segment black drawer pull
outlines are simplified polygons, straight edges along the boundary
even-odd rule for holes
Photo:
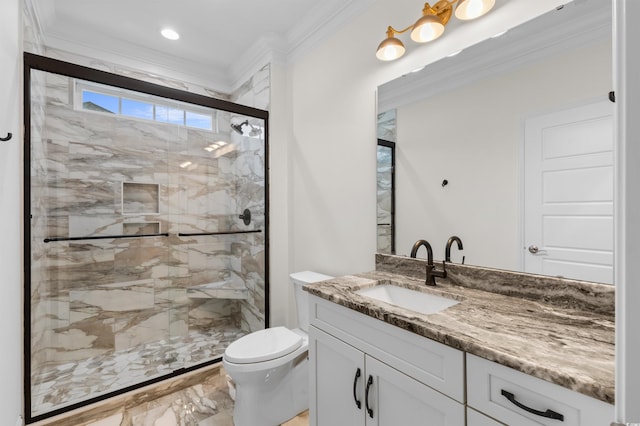
[[[518,402],[515,398],[514,394],[502,389],[501,394],[505,397],[512,403],[518,407],[530,413],[543,417],[557,420],[564,421],[564,415],[558,413],[549,409],[545,411],[539,411],[526,406]]]
[[[369,406],[368,399],[369,401],[369,394],[370,388],[373,383],[373,377],[370,375],[368,379],[366,388],[365,393],[365,403],[366,409],[370,418],[373,418],[373,411]]]
[[[361,403],[362,402],[357,399],[356,390],[358,379],[361,375],[361,371],[360,368],[358,368],[355,375],[354,379],[353,388],[353,395],[355,402],[356,405],[358,409],[361,409]]]

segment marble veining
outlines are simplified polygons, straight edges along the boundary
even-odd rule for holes
[[[578,280],[532,274],[467,265],[448,263],[446,264],[448,282],[458,285],[501,294],[511,296],[546,302],[556,306],[591,311],[611,316],[615,316],[615,290],[613,286]],[[426,260],[381,254],[376,254],[376,270],[396,273],[420,279],[425,277]]]
[[[182,236],[177,234],[243,230],[265,230],[265,136],[240,135],[230,131],[231,112],[211,110],[218,126],[213,132],[79,109],[73,104],[74,79],[41,71],[32,71],[31,196],[31,354],[32,415],[40,415],[174,371],[181,362],[199,363],[218,357],[232,340],[246,333],[265,328],[265,233],[212,236]],[[156,233],[169,234],[139,238],[60,241],[54,239]],[[265,68],[256,79],[260,86],[246,85],[247,93],[268,93],[269,67]],[[252,210],[252,223],[246,226],[237,216],[245,207]],[[202,350],[198,336],[209,336],[212,350]],[[226,141],[226,152],[212,151],[212,143]],[[208,284],[229,281],[232,285],[214,289]],[[229,338],[217,338],[215,329],[224,334],[232,330]]]
[[[53,366],[40,370],[33,376],[32,399],[36,408],[34,415],[40,414],[72,404],[91,397],[95,397],[118,390],[144,380],[149,380],[159,376],[169,374],[176,370],[204,362],[221,355],[229,344],[247,333],[237,328],[220,327],[216,330],[191,333],[189,337],[179,336],[170,339],[154,341],[116,352],[106,353],[90,357],[80,361],[75,361]]]
[[[421,279],[379,270],[371,272],[337,278],[306,286],[309,293],[447,345],[609,403],[614,404],[614,316],[609,312],[602,312],[584,308],[598,303],[585,303],[582,289],[561,289],[565,301],[575,294],[580,295],[576,302],[566,302],[566,306],[559,306],[540,297],[526,298],[521,295],[507,295],[485,289],[461,286],[448,279],[439,279],[436,287],[425,287],[423,275]],[[458,304],[434,314],[424,315],[356,294],[357,290],[388,282],[416,290],[459,300]],[[591,296],[598,298],[600,293],[594,289]],[[502,283],[497,287],[505,290]]]
[[[248,299],[248,289],[241,283],[237,283],[230,280],[204,284],[186,289],[188,298],[201,298],[208,299],[206,298],[221,299]]]

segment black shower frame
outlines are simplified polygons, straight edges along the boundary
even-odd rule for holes
[[[31,280],[31,172],[31,70],[38,70],[139,92],[252,117],[263,119],[265,124],[265,142],[264,149],[265,183],[264,191],[265,205],[265,221],[264,225],[265,239],[265,328],[269,327],[270,308],[269,303],[269,174],[269,111],[263,110],[160,85],[47,57],[25,52],[24,56],[23,93],[24,138],[23,149],[23,222],[24,235],[23,252],[24,294],[23,326],[24,376],[23,380],[24,394],[24,417],[27,424],[49,418],[156,383],[221,362],[221,356],[193,366],[179,369],[174,372],[68,406],[35,416],[31,416],[31,312],[30,308]]]

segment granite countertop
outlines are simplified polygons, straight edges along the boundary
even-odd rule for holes
[[[614,315],[572,307],[560,307],[543,301],[511,296],[453,284],[446,279],[437,279],[437,287],[426,287],[423,280],[381,271],[341,277],[305,286],[309,293],[447,345],[609,403],[614,404]],[[397,285],[458,300],[458,304],[434,314],[421,314],[356,294],[357,290],[378,285],[381,281],[391,281]]]

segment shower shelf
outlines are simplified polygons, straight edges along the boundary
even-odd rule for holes
[[[246,300],[249,296],[249,290],[244,285],[240,285],[230,280],[222,281],[204,284],[192,287],[187,289],[187,296],[192,299],[231,299]]]
[[[61,241],[76,241],[87,240],[110,239],[135,238],[154,237],[168,237],[170,233],[154,233],[152,234],[143,234],[135,235],[137,234],[123,235],[92,236],[76,237],[57,237],[45,238],[44,241],[45,243]]]
[[[263,231],[261,230],[247,230],[243,231],[222,231],[218,232],[198,233],[180,233],[176,234],[180,237],[183,236],[206,236],[225,235],[240,234],[259,233]]]

